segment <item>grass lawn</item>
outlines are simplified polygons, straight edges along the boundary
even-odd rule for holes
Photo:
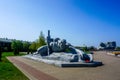
[[[2,55],[2,61],[0,63],[0,80],[29,80],[22,72],[15,67],[12,63],[8,61],[6,57],[9,56],[14,56],[13,52],[3,52]],[[22,55],[22,54],[21,53],[21,55]]]

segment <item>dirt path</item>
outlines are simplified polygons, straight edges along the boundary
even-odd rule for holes
[[[107,55],[106,52],[104,52],[98,51],[100,52],[95,52],[94,56],[95,60],[102,61],[104,65],[102,66],[90,68],[91,67],[87,68],[89,67],[69,68],[61,68],[51,65],[36,61],[29,59],[28,59],[21,57],[13,57],[15,60],[20,61],[20,62],[25,64],[28,65],[27,68],[32,67],[33,69],[34,67],[33,72],[35,68],[37,70],[39,71],[47,76],[47,75],[53,78],[53,79],[50,80],[56,79],[63,80],[120,80],[120,57],[110,56],[112,55]],[[39,80],[38,78],[35,80]],[[45,80],[49,80],[51,79],[47,79]],[[34,80],[36,79],[31,79]],[[10,60],[10,57],[9,58]]]

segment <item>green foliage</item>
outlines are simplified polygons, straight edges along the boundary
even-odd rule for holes
[[[31,51],[32,52],[36,51],[38,48],[44,45],[46,45],[45,38],[43,32],[41,31],[39,38],[40,39],[38,39],[29,46],[29,48]]]
[[[11,45],[12,48],[14,52],[14,56],[15,55],[19,54],[16,41],[13,41]]]
[[[30,43],[28,42],[24,42],[23,45],[23,51],[27,52],[28,53],[29,53],[29,49]]]
[[[83,48],[79,46],[76,46],[74,47],[81,50]]]
[[[93,51],[97,50],[94,46],[90,46],[88,49],[89,51]]]
[[[23,48],[23,43],[21,41],[17,40],[16,40],[12,42],[11,46],[14,52],[14,55],[20,54],[19,53]]]
[[[85,52],[89,51],[88,50],[87,46],[83,47],[82,46],[82,50]]]
[[[23,45],[22,41],[17,40],[17,42],[16,40],[18,50],[21,51],[23,49]]]
[[[6,59],[7,56],[11,56],[15,55],[11,52],[7,52],[6,54],[6,52],[2,54],[2,62],[0,62],[0,80],[30,80],[20,71],[10,62]]]
[[[41,30],[39,38],[36,43],[36,49],[44,45],[46,45],[45,38],[43,32]]]
[[[17,49],[17,45],[16,41],[13,41],[11,45],[12,49]]]
[[[117,47],[116,50],[120,50],[120,47]]]
[[[33,42],[29,47],[29,49],[32,51],[30,52],[36,51],[36,42]]]

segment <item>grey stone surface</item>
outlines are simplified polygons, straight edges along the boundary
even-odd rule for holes
[[[93,57],[92,54],[87,54],[82,51],[78,49],[77,49],[69,43],[64,39],[56,38],[55,39],[51,38],[50,33],[50,31],[48,31],[47,41],[47,45],[41,47],[37,49],[37,53],[36,51],[35,54],[27,56],[28,57],[33,58],[31,59],[36,59],[43,62],[50,64],[54,64],[55,65],[65,63],[65,64],[68,63],[72,63],[76,62],[80,63],[78,62],[86,63],[91,62],[93,61]]]

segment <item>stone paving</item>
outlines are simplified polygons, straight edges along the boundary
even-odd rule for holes
[[[94,55],[94,59],[98,61],[102,61],[104,65],[102,66],[96,67],[90,68],[92,67],[81,67],[73,68],[75,67],[71,68],[62,68],[47,64],[37,61],[36,61],[29,59],[21,57],[8,57],[9,60],[16,66],[29,78],[31,79],[29,80],[58,80],[56,79],[61,80],[120,80],[120,57],[116,57],[112,55],[108,55],[105,51],[99,51],[97,52],[93,52],[95,53]]]
[[[19,60],[20,59],[17,59],[21,57],[8,57],[9,60],[17,67],[31,80],[57,80],[57,79],[53,77],[42,72],[41,71],[34,68]]]

